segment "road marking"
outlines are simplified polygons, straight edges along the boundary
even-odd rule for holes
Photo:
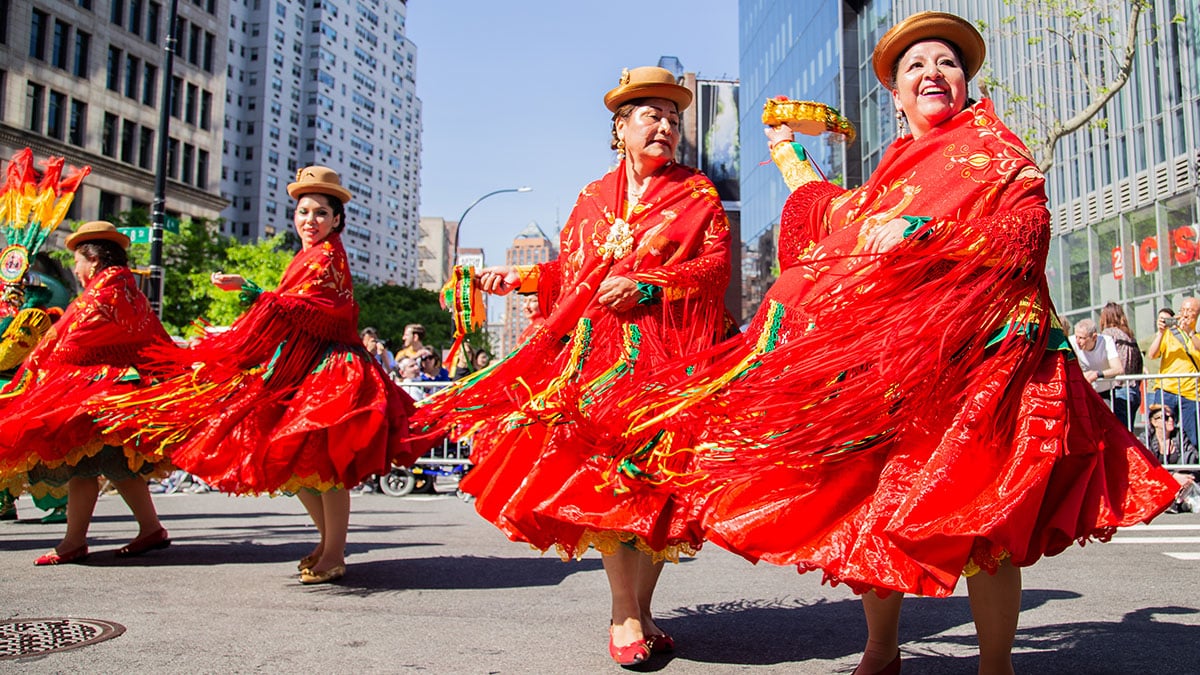
[[[1140,537],[1115,537],[1110,540],[1110,543],[1142,544],[1200,544],[1200,537]]]
[[[1158,531],[1188,531],[1195,530],[1200,531],[1200,523],[1196,524],[1140,524],[1120,529],[1121,532],[1137,532],[1149,530]]]
[[[1200,560],[1200,552],[1165,552],[1164,555],[1181,560]]]

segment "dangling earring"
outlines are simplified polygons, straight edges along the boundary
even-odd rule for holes
[[[897,138],[903,137],[909,133],[906,115],[898,109],[895,114],[897,125]]]
[[[623,139],[619,139],[617,143],[616,150],[618,155],[623,157],[625,154],[625,143]]]

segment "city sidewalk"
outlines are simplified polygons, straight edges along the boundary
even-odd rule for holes
[[[294,498],[235,498],[211,494],[155,495],[156,502],[174,545],[128,562],[114,558],[113,551],[133,537],[136,525],[117,496],[102,497],[92,529],[90,557],[84,564],[35,569],[32,559],[58,542],[63,525],[0,522],[0,620],[70,617],[102,620],[125,626],[125,634],[81,648],[0,663],[0,669],[33,672],[265,672],[618,673],[606,651],[608,602],[603,570],[596,554],[570,564],[510,542],[455,496],[388,497],[375,494],[354,496],[347,576],[340,584],[306,587],[297,583],[296,561],[311,550],[315,534]],[[712,546],[695,559],[667,566],[655,605],[663,627],[675,635],[681,648],[675,658],[655,658],[649,669],[687,673],[849,673],[865,638],[860,603],[848,590],[820,585],[818,576],[765,565],[754,566]],[[1196,564],[1171,568],[1156,551],[1110,543],[1073,550],[1026,572],[1026,593],[1016,660],[1018,672],[1194,672],[1200,660],[1200,633],[1193,595],[1179,580],[1195,578]],[[973,630],[962,583],[954,598],[908,600],[904,613],[905,673],[974,673]],[[27,520],[38,514],[26,497],[18,504]]]

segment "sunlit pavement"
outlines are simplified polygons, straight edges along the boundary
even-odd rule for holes
[[[596,554],[571,564],[509,542],[455,495],[394,497],[372,494],[354,496],[347,576],[338,584],[304,587],[297,582],[296,562],[311,550],[316,535],[297,500],[182,493],[154,496],[173,546],[132,560],[115,559],[113,552],[135,535],[136,526],[118,496],[102,496],[91,531],[91,554],[84,564],[35,569],[33,559],[59,541],[63,525],[41,525],[28,497],[19,501],[23,521],[0,524],[0,610],[5,620],[74,617],[105,620],[127,628],[119,637],[71,650],[0,662],[0,672],[251,672],[616,673],[606,649],[608,604],[604,574]],[[1195,589],[1200,573],[1200,516],[1166,515],[1150,526],[1123,531],[1110,543],[1078,547],[1025,571],[1024,606],[1014,659],[1019,673],[1192,673],[1200,671],[1200,604]],[[849,673],[866,636],[858,600],[846,588],[822,586],[818,575],[750,563],[711,546],[698,557],[666,568],[656,600],[656,615],[680,645],[676,656],[654,658],[648,669],[680,673]],[[949,599],[909,598],[902,625],[905,673],[974,673],[974,633],[962,583]]]

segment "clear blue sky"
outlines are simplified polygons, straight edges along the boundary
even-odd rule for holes
[[[656,64],[661,55],[676,56],[687,71],[714,78],[738,76],[737,7],[736,0],[699,0],[665,3],[621,2],[578,2],[574,0],[408,0],[406,31],[417,47],[417,93],[423,103],[423,140],[420,214],[456,220],[473,200],[495,189],[531,185],[533,192],[497,194],[472,209],[462,228],[462,247],[485,247],[488,264],[500,264],[512,237],[533,219],[552,237],[568,216],[579,189],[608,170],[615,158],[609,147],[611,114],[603,107],[603,93],[616,85],[622,68]]]

